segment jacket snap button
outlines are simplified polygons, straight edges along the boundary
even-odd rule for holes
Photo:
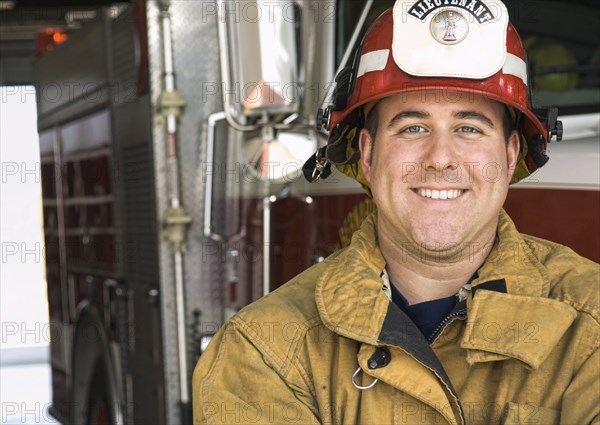
[[[369,369],[375,369],[387,366],[391,360],[391,353],[387,347],[378,347],[374,353],[369,359],[367,363]]]

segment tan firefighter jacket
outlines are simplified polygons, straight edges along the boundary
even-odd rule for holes
[[[563,246],[518,233],[509,217],[502,211],[496,241],[472,285],[471,295],[454,309],[431,344],[386,294],[382,272],[386,266],[375,241],[374,216],[367,219],[353,237],[352,244],[296,277],[281,288],[242,310],[219,331],[198,363],[193,378],[195,423],[228,424],[567,424],[600,424],[600,352],[599,265],[583,258]]]

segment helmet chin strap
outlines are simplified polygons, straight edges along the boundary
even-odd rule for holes
[[[331,164],[327,158],[326,153],[329,145],[320,148],[305,162],[302,168],[303,174],[306,180],[311,183],[315,182],[320,179],[326,179],[332,173]]]

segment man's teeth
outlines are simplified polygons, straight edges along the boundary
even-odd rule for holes
[[[417,194],[423,197],[435,199],[443,199],[441,200],[450,199],[454,199],[460,196],[465,190],[443,190],[421,189],[416,189]]]

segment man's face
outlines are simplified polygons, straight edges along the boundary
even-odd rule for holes
[[[360,137],[361,163],[378,208],[378,234],[398,246],[427,253],[456,255],[456,249],[464,250],[466,244],[472,249],[480,249],[494,237],[499,212],[505,200],[518,155],[519,143],[517,132],[513,132],[507,140],[503,127],[505,109],[502,104],[477,95],[442,92],[414,92],[385,98],[377,105],[378,117],[376,140],[372,140],[368,131],[362,130]]]

